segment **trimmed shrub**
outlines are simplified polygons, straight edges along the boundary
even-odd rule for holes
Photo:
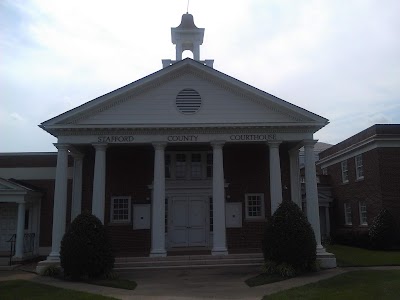
[[[284,201],[278,208],[267,224],[264,235],[263,248],[264,259],[266,263],[266,267],[271,273],[274,269],[277,274],[294,276],[292,275],[306,271],[314,271],[316,264],[316,242],[314,233],[312,227],[299,207],[293,201]]]
[[[114,256],[112,250],[111,244],[107,236],[105,228],[99,219],[88,212],[83,212],[70,225],[61,242],[61,248],[60,253],[61,265],[64,270],[64,275],[74,279],[78,279],[82,277],[87,277],[94,278],[104,276],[110,273],[114,265]]]
[[[43,270],[41,274],[43,276],[55,277],[61,274],[62,272],[60,267],[56,265],[50,265]]]
[[[372,224],[369,229],[369,238],[371,247],[375,249],[388,249],[392,247],[395,243],[396,231],[396,225],[392,215],[387,209],[382,209],[378,215],[374,218]]]

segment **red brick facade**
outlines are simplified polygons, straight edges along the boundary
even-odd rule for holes
[[[232,145],[228,144],[223,147],[225,181],[227,186],[225,190],[227,202],[240,202],[242,206],[242,228],[227,228],[227,244],[228,250],[240,251],[240,249],[260,249],[266,218],[271,213],[269,183],[269,153],[268,146],[264,144],[251,145],[247,144]],[[151,229],[133,229],[133,222],[126,224],[116,224],[110,222],[111,196],[130,196],[133,204],[151,204],[151,191],[149,187],[153,181],[154,157],[154,148],[150,145],[143,146],[116,146],[107,148],[106,162],[105,215],[104,221],[116,252],[123,255],[148,255],[151,247]],[[40,216],[40,247],[50,247],[51,243],[53,216],[54,179],[52,180],[22,180],[25,184],[30,184],[43,194],[42,198]],[[92,205],[94,163],[95,159],[95,151],[91,146],[80,149],[84,154],[82,184],[82,209],[91,211]],[[53,153],[46,156],[39,155],[7,157],[0,156],[0,167],[56,167],[57,154]],[[264,193],[265,219],[261,220],[245,220],[245,197],[246,193]],[[290,170],[288,150],[287,144],[282,144],[280,150],[283,196],[284,200],[290,200]],[[68,182],[67,227],[70,222],[72,189],[72,182],[71,178]],[[170,150],[191,151],[200,149],[191,147],[175,148],[168,147],[166,151]],[[200,150],[212,152],[212,148],[205,146]],[[70,159],[69,167],[73,167],[73,160]]]
[[[17,181],[41,193],[42,193],[40,211],[40,234],[39,247],[51,247],[52,235],[53,213],[54,191],[54,179],[24,179],[20,180],[18,179]],[[26,153],[0,155],[0,168],[54,168],[54,174],[57,162],[57,153],[53,153],[52,152],[39,154],[31,153],[24,154]],[[70,222],[72,184],[72,180],[68,180],[67,224]],[[68,165],[72,168],[73,162],[72,157],[69,157]]]
[[[134,230],[132,223],[119,225],[110,223],[110,202],[112,196],[131,196],[132,204],[150,203],[151,191],[148,186],[153,183],[154,151],[152,146],[120,147],[108,148],[107,154],[105,221],[115,249],[117,253],[128,253],[136,255],[148,254],[151,246],[151,231],[148,229]],[[269,154],[267,145],[224,145],[224,170],[225,180],[228,185],[226,189],[227,202],[242,202],[242,228],[227,228],[227,243],[228,249],[239,249],[260,248],[265,224],[265,220],[255,221],[249,221],[245,219],[245,193],[264,193],[265,215],[270,216],[269,177]],[[91,209],[91,201],[94,164],[94,151],[90,150],[85,155],[84,165],[83,200],[83,209]],[[286,200],[290,199],[290,179],[289,158],[286,147],[282,144],[280,154],[281,158],[282,186],[286,187],[283,192],[283,198]],[[186,147],[183,150],[195,150],[198,148]],[[178,150],[181,148],[167,148],[166,150]],[[212,150],[205,148],[201,150]]]
[[[334,202],[332,223],[334,224],[334,231],[366,231],[379,211],[384,208],[388,209],[398,221],[400,218],[400,125],[375,125],[320,153],[320,161],[317,163],[319,167],[326,167],[332,188],[335,201]],[[355,159],[356,155],[361,155],[363,164],[364,179],[357,179],[356,172],[356,163]],[[360,225],[360,218],[359,203],[365,201],[367,208],[367,221],[368,225]],[[352,225],[345,225],[345,211],[344,207],[345,203],[351,204],[352,214]],[[347,160],[348,176],[348,182],[344,183],[342,179],[341,161]],[[329,163],[333,161],[336,163]]]

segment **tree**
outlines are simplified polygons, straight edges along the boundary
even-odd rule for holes
[[[379,213],[373,220],[368,232],[370,244],[372,248],[379,249],[387,249],[393,246],[395,242],[396,229],[396,225],[392,215],[388,210],[384,208]]]

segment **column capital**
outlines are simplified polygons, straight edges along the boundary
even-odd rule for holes
[[[215,140],[217,141],[211,141],[210,143],[213,148],[222,148],[224,146],[225,142],[225,141],[220,140],[222,141]]]
[[[105,151],[108,146],[108,144],[106,143],[93,143],[92,145],[96,150],[96,151],[100,150],[101,152],[101,150]]]
[[[59,150],[69,150],[70,145],[69,144],[61,143],[53,143],[54,146]]]
[[[282,142],[283,141],[275,140],[273,141],[268,141],[267,144],[269,148],[278,148]]]
[[[301,148],[303,147],[303,143],[301,142],[300,142],[293,147],[288,150],[288,151],[290,154],[294,154],[294,153],[298,154],[300,149]]]
[[[84,155],[85,154],[81,152],[73,146],[70,146],[69,149],[70,153],[73,157],[75,160],[82,159],[83,159]]]
[[[300,151],[300,149],[298,148],[293,148],[288,150],[289,154],[289,155],[294,156],[298,156]]]
[[[314,147],[314,145],[319,141],[317,140],[307,139],[309,140],[303,140],[302,143],[304,147],[305,148]]]
[[[167,145],[167,143],[165,142],[152,142],[153,147],[157,150],[161,150],[165,149],[165,148]]]

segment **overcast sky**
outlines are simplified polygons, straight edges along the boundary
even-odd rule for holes
[[[204,42],[201,48],[201,59],[215,59],[214,68],[258,88],[329,119],[331,123],[314,135],[320,141],[334,144],[376,123],[400,123],[400,0],[320,0],[253,0],[191,0],[189,10],[194,16],[195,24],[206,29]],[[36,125],[90,100],[161,69],[161,59],[175,58],[175,50],[171,42],[170,29],[179,25],[182,14],[186,12],[187,0],[120,1],[82,0],[0,0],[0,152],[43,151],[55,151],[54,138]]]

